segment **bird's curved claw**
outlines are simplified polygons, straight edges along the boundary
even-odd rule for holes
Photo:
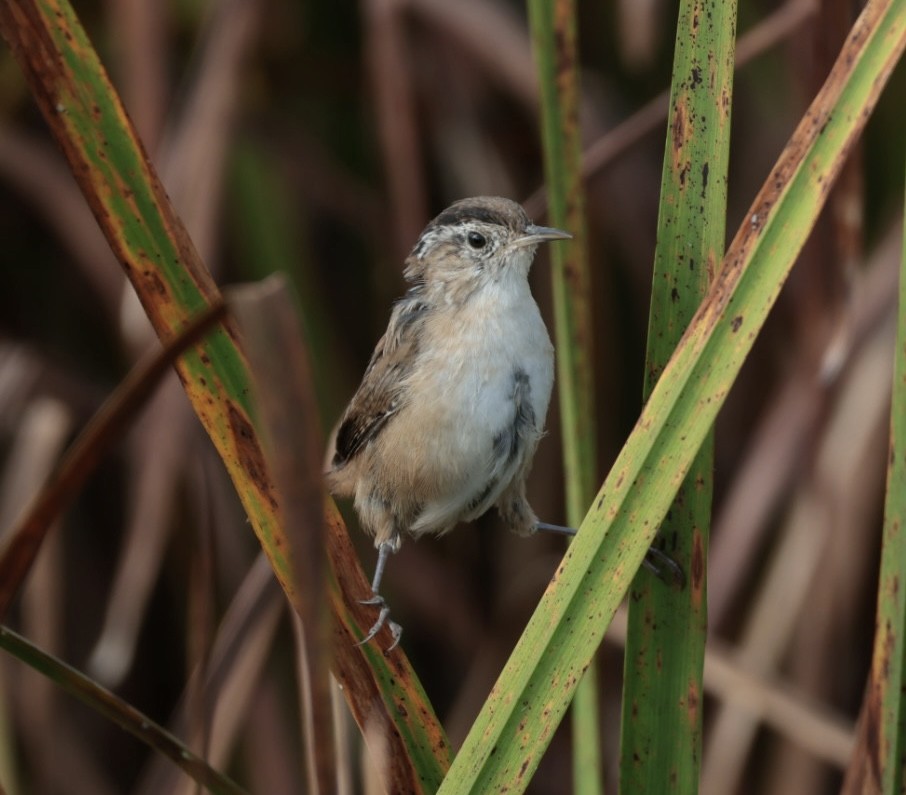
[[[386,607],[386,602],[383,596],[375,593],[369,599],[359,600],[359,604],[369,606],[377,606]]]
[[[666,584],[680,591],[685,587],[686,579],[682,567],[669,555],[657,547],[653,546],[647,550],[643,563],[645,567]],[[569,536],[573,536],[578,532],[574,528],[551,524],[538,521],[533,528],[534,533],[539,531]]]
[[[361,646],[371,641],[386,624],[393,638],[393,642],[386,650],[386,652],[392,651],[399,644],[402,633],[402,627],[397,623],[389,619],[390,613],[390,609],[385,600],[381,595],[375,593],[368,599],[358,601],[360,604],[370,606],[379,606],[380,610],[377,619],[363,639],[354,645]]]
[[[682,567],[669,555],[657,547],[652,546],[647,551],[643,560],[643,565],[656,576],[666,584],[679,590],[685,588],[686,580]]]

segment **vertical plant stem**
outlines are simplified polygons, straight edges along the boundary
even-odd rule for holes
[[[863,717],[877,734],[876,739],[866,744],[869,757],[861,792],[901,793],[906,785],[906,699],[904,695],[904,678],[906,650],[906,592],[902,582],[906,571],[906,236],[904,246],[899,285],[898,327],[896,343],[892,394],[890,444],[875,641],[866,709]]]
[[[650,394],[715,275],[724,245],[736,3],[719,0],[682,0],[679,13],[667,135],[663,168],[643,399]],[[708,434],[660,529],[660,544],[686,572],[686,587],[681,591],[669,589],[644,569],[634,578],[629,603],[629,631],[626,648],[621,745],[621,793],[697,793],[702,745],[702,677],[707,623],[705,574],[711,509],[713,444]]]
[[[579,79],[575,0],[530,0],[528,7],[534,49],[539,74],[546,183],[548,187],[550,224],[570,231],[574,239],[563,246],[551,247],[557,364],[565,477],[567,520],[571,526],[579,526],[596,491],[596,456],[592,356],[592,318],[583,186],[581,173],[582,155],[579,121]],[[601,792],[600,748],[596,669],[593,665],[586,673],[573,701],[574,792],[588,795]]]
[[[322,509],[325,493],[321,475],[322,441],[317,413],[309,351],[304,341],[296,307],[285,274],[277,273],[260,282],[231,290],[230,306],[240,324],[252,372],[260,432],[265,454],[277,487],[289,556],[297,583],[306,592],[297,610],[298,621],[294,624],[299,662],[298,682],[302,706],[308,792],[319,795],[335,792],[337,783],[330,690],[330,645],[332,630],[326,586],[328,562],[326,551],[327,526]]]

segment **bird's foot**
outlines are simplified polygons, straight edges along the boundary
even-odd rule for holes
[[[685,587],[686,581],[685,575],[681,566],[675,559],[657,547],[652,546],[647,550],[642,564],[663,582],[677,590],[681,590]]]
[[[363,639],[354,645],[360,646],[365,644],[372,640],[383,627],[386,624],[393,638],[393,642],[386,650],[387,652],[391,651],[399,644],[402,633],[402,627],[395,622],[389,619],[390,613],[390,609],[383,597],[375,591],[370,599],[360,600],[360,604],[370,606],[376,606],[380,608],[377,619]]]
[[[655,546],[651,546],[647,551],[643,560],[643,565],[663,582],[679,590],[684,588],[686,580],[682,567],[669,555]],[[571,536],[575,536],[577,529],[538,521],[535,526],[535,531],[539,531]]]

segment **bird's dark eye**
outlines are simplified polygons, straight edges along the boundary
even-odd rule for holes
[[[478,232],[473,231],[468,233],[467,239],[470,246],[474,249],[483,249],[487,243],[486,237]]]

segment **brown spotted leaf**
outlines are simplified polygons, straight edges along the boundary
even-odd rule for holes
[[[166,343],[200,312],[219,299],[219,293],[168,198],[94,50],[68,2],[61,0],[3,0],[0,4],[0,32],[12,48],[32,92],[106,238],[133,285],[158,336]],[[333,669],[360,725],[383,727],[389,762],[388,792],[429,792],[436,789],[449,763],[449,750],[441,728],[405,655],[398,649],[386,656],[373,644],[358,649],[352,645],[370,623],[370,616],[354,602],[370,592],[356,559],[344,527],[331,503],[327,506],[328,552],[335,575],[329,579],[331,605],[334,615]],[[288,557],[286,536],[280,522],[276,493],[255,425],[249,370],[232,322],[223,322],[179,360],[177,369],[194,409],[222,458],[257,535],[287,596],[294,605],[299,597]],[[377,638],[388,647],[387,636]]]

